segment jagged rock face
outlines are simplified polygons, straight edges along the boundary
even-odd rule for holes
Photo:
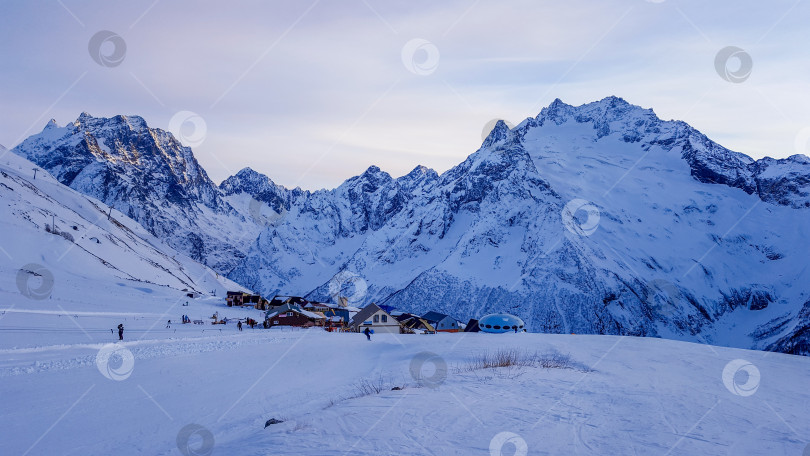
[[[235,243],[229,241],[234,238],[222,234],[232,234],[234,221],[243,218],[223,199],[222,194],[195,159],[190,148],[185,147],[169,133],[162,130],[149,128],[142,118],[135,116],[118,116],[111,118],[95,118],[84,112],[76,121],[61,128],[52,120],[42,132],[27,139],[13,150],[51,173],[62,183],[85,194],[95,197],[139,222],[153,234],[165,240],[172,246],[221,271],[228,271],[241,256],[249,239]]]
[[[231,279],[266,295],[291,294],[326,300],[344,294],[355,306],[377,301],[417,313],[435,309],[463,320],[492,312],[516,313],[532,331],[648,335],[806,354],[810,320],[800,316],[810,295],[810,275],[805,258],[810,232],[810,160],[803,156],[756,160],[724,148],[681,121],[663,121],[652,112],[613,97],[576,107],[558,100],[511,129],[499,121],[476,153],[442,175],[422,166],[396,179],[374,166],[335,189],[312,192],[282,187],[247,167],[215,188],[192,177],[204,175],[190,156],[176,149],[166,158],[157,157],[171,140],[126,139],[112,133],[102,135],[116,153],[92,145],[84,133],[48,133],[50,127],[18,153],[39,157],[38,163],[87,192],[112,193],[135,212],[146,203],[160,223],[136,217],[142,224],[160,226],[185,215],[183,203],[217,222],[185,228],[185,251],[222,265],[221,252],[211,241],[245,237],[251,244],[228,254]],[[187,167],[189,178],[170,178],[160,188],[168,207],[144,197],[136,186],[120,185],[133,174],[121,161],[165,177]],[[64,148],[53,162],[44,147]],[[265,205],[273,217],[256,216]]]

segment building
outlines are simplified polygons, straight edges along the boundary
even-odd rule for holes
[[[267,310],[268,306],[268,301],[259,295],[256,295],[239,291],[228,291],[226,297],[226,303],[229,307],[238,306],[252,306],[257,309],[262,310]]]
[[[439,332],[459,332],[459,325],[457,320],[447,315],[431,311],[420,317],[425,320]]]
[[[334,304],[323,303],[314,301],[307,301],[302,307],[303,309],[315,312],[326,312],[334,307],[338,307],[338,305]]]
[[[375,331],[375,333],[402,333],[400,324],[395,318],[375,304],[372,303],[362,309],[354,315],[349,324],[349,330],[356,332],[362,332],[365,328],[369,328]]]
[[[268,327],[280,326],[310,327],[315,326],[324,326],[328,318],[321,313],[312,312],[305,310],[294,304],[286,304],[272,310],[268,310],[265,315],[265,321]]]
[[[480,330],[479,323],[477,319],[470,319],[464,329],[464,332],[480,332]]]
[[[432,325],[418,315],[400,312],[400,313],[394,316],[399,322],[403,328],[403,332],[412,334],[417,332],[426,333],[435,333],[436,331]]]
[[[331,321],[335,321],[333,317],[340,320],[345,327],[350,323],[351,319],[350,312],[348,309],[337,306],[328,309],[322,312]]]

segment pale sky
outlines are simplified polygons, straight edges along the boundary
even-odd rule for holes
[[[247,165],[288,187],[331,188],[375,164],[396,177],[421,164],[443,172],[479,148],[483,126],[500,117],[514,124],[536,115],[556,97],[574,106],[613,95],[653,110],[663,119],[683,119],[726,147],[759,158],[808,153],[810,117],[810,1],[648,1],[642,0],[544,1],[442,1],[322,0],[217,2],[161,0],[156,1],[4,0],[0,5],[0,117],[0,144],[9,148],[42,129],[51,117],[63,126],[85,111],[95,116],[140,115],[152,126],[169,130],[172,119],[181,124],[181,140],[189,145],[216,184]],[[715,66],[716,55],[730,45],[740,49],[724,68],[739,82],[725,81]]]

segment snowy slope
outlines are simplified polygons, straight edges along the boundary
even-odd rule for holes
[[[33,135],[14,148],[13,152],[32,161],[48,171],[62,183],[80,192],[98,199],[137,221],[151,233],[198,261],[202,261],[221,272],[227,272],[258,233],[259,226],[232,208],[195,159],[190,148],[184,146],[169,132],[149,127],[139,116],[118,116],[111,118],[96,118],[83,112],[73,123],[60,127],[52,119],[40,134]]]
[[[377,335],[368,343],[361,334],[332,334],[317,330],[288,332],[272,330],[238,334],[231,324],[227,335],[203,336],[183,327],[169,338],[153,333],[143,340],[114,344],[126,361],[97,363],[99,353],[107,349],[102,342],[23,349],[0,349],[0,377],[4,386],[4,406],[0,412],[4,454],[100,455],[104,454],[377,455],[411,454],[418,455],[580,454],[757,455],[802,454],[807,444],[809,393],[803,382],[810,374],[809,358],[646,338],[530,334],[405,336]],[[561,368],[521,367],[466,370],[471,360],[497,350],[566,354],[570,360]],[[381,392],[360,396],[360,381],[380,382]],[[265,427],[265,422],[273,417],[285,422]],[[45,343],[60,343],[52,334]]]
[[[150,234],[136,222],[98,201],[66,187],[40,168],[33,178],[34,164],[13,154],[7,154],[0,161],[0,224],[3,234],[0,245],[0,295],[6,307],[21,311],[60,312],[60,306],[70,307],[71,303],[92,303],[96,311],[126,311],[138,309],[128,300],[145,301],[156,295],[173,296],[176,301],[185,297],[186,290],[223,296],[226,289],[239,289],[239,286],[208,268],[178,252]]]

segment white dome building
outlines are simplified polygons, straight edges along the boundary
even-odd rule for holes
[[[523,332],[524,330],[525,324],[521,318],[510,314],[488,314],[479,319],[478,323],[480,331],[490,333]]]

